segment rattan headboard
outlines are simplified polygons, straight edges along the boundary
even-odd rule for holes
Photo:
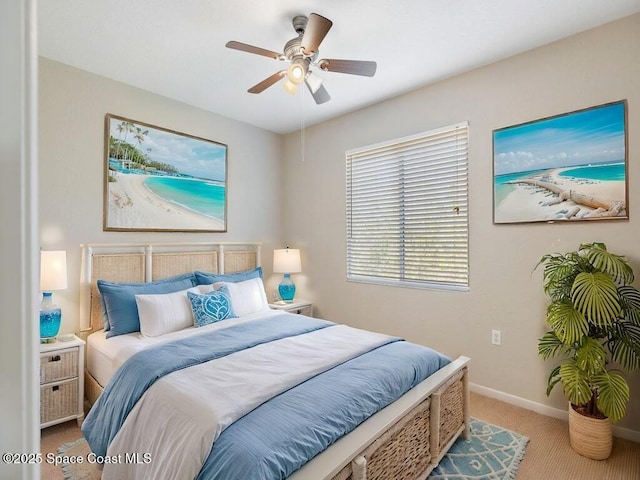
[[[82,244],[82,262],[80,284],[80,330],[89,333],[103,327],[103,316],[99,293],[95,282],[99,279],[115,282],[147,282],[197,270],[214,273],[230,273],[247,270],[261,266],[261,243],[164,243],[160,244]]]

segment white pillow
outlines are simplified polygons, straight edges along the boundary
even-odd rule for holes
[[[186,293],[189,292],[204,294],[213,290],[212,285],[203,285],[192,288],[167,294],[145,294],[135,295],[140,323],[140,331],[143,336],[150,337],[155,337],[190,327],[194,325],[194,320],[190,302]]]
[[[213,284],[214,289],[217,290],[224,285],[227,286],[229,293],[234,313],[240,317],[251,313],[270,310],[267,299],[263,283],[261,278],[254,278],[240,282],[217,282]]]

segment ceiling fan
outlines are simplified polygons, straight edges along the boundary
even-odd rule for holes
[[[296,93],[298,85],[304,82],[307,86],[317,104],[321,104],[330,100],[330,96],[322,84],[322,80],[310,67],[315,67],[325,71],[342,73],[372,77],[375,73],[377,67],[376,62],[367,61],[329,59],[318,59],[319,52],[318,47],[332,26],[332,21],[316,13],[311,13],[309,17],[302,15],[295,16],[292,21],[294,29],[298,36],[288,41],[284,47],[284,53],[280,53],[236,41],[229,41],[225,46],[229,48],[272,58],[276,60],[290,62],[289,67],[279,71],[250,88],[248,93],[259,94],[282,79],[286,78],[283,88],[292,95]]]

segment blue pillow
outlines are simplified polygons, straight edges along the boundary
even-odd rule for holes
[[[140,331],[140,326],[135,294],[156,294],[171,293],[196,286],[194,273],[188,273],[153,282],[139,283],[114,283],[102,280],[96,282],[101,295],[108,325],[107,338],[128,333]]]
[[[227,274],[216,274],[199,271],[194,272],[196,279],[198,285],[209,285],[218,282],[227,282],[236,283],[255,278],[262,278],[262,267],[258,267],[251,270]]]
[[[106,306],[104,301],[104,297],[100,294],[100,299],[101,307],[103,315],[103,327],[105,332],[106,332],[110,330],[110,326],[107,313]]]
[[[210,292],[206,294],[198,294],[191,292],[186,292],[190,301],[195,321],[195,326],[200,327],[223,320],[237,317],[234,313],[228,293],[225,289],[227,287],[223,287],[218,290]]]

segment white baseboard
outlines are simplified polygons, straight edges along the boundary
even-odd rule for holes
[[[472,392],[492,398],[529,410],[551,417],[563,420],[568,422],[568,411],[559,409],[542,404],[520,397],[470,382],[469,386]],[[630,429],[613,425],[613,436],[640,443],[640,431]]]

